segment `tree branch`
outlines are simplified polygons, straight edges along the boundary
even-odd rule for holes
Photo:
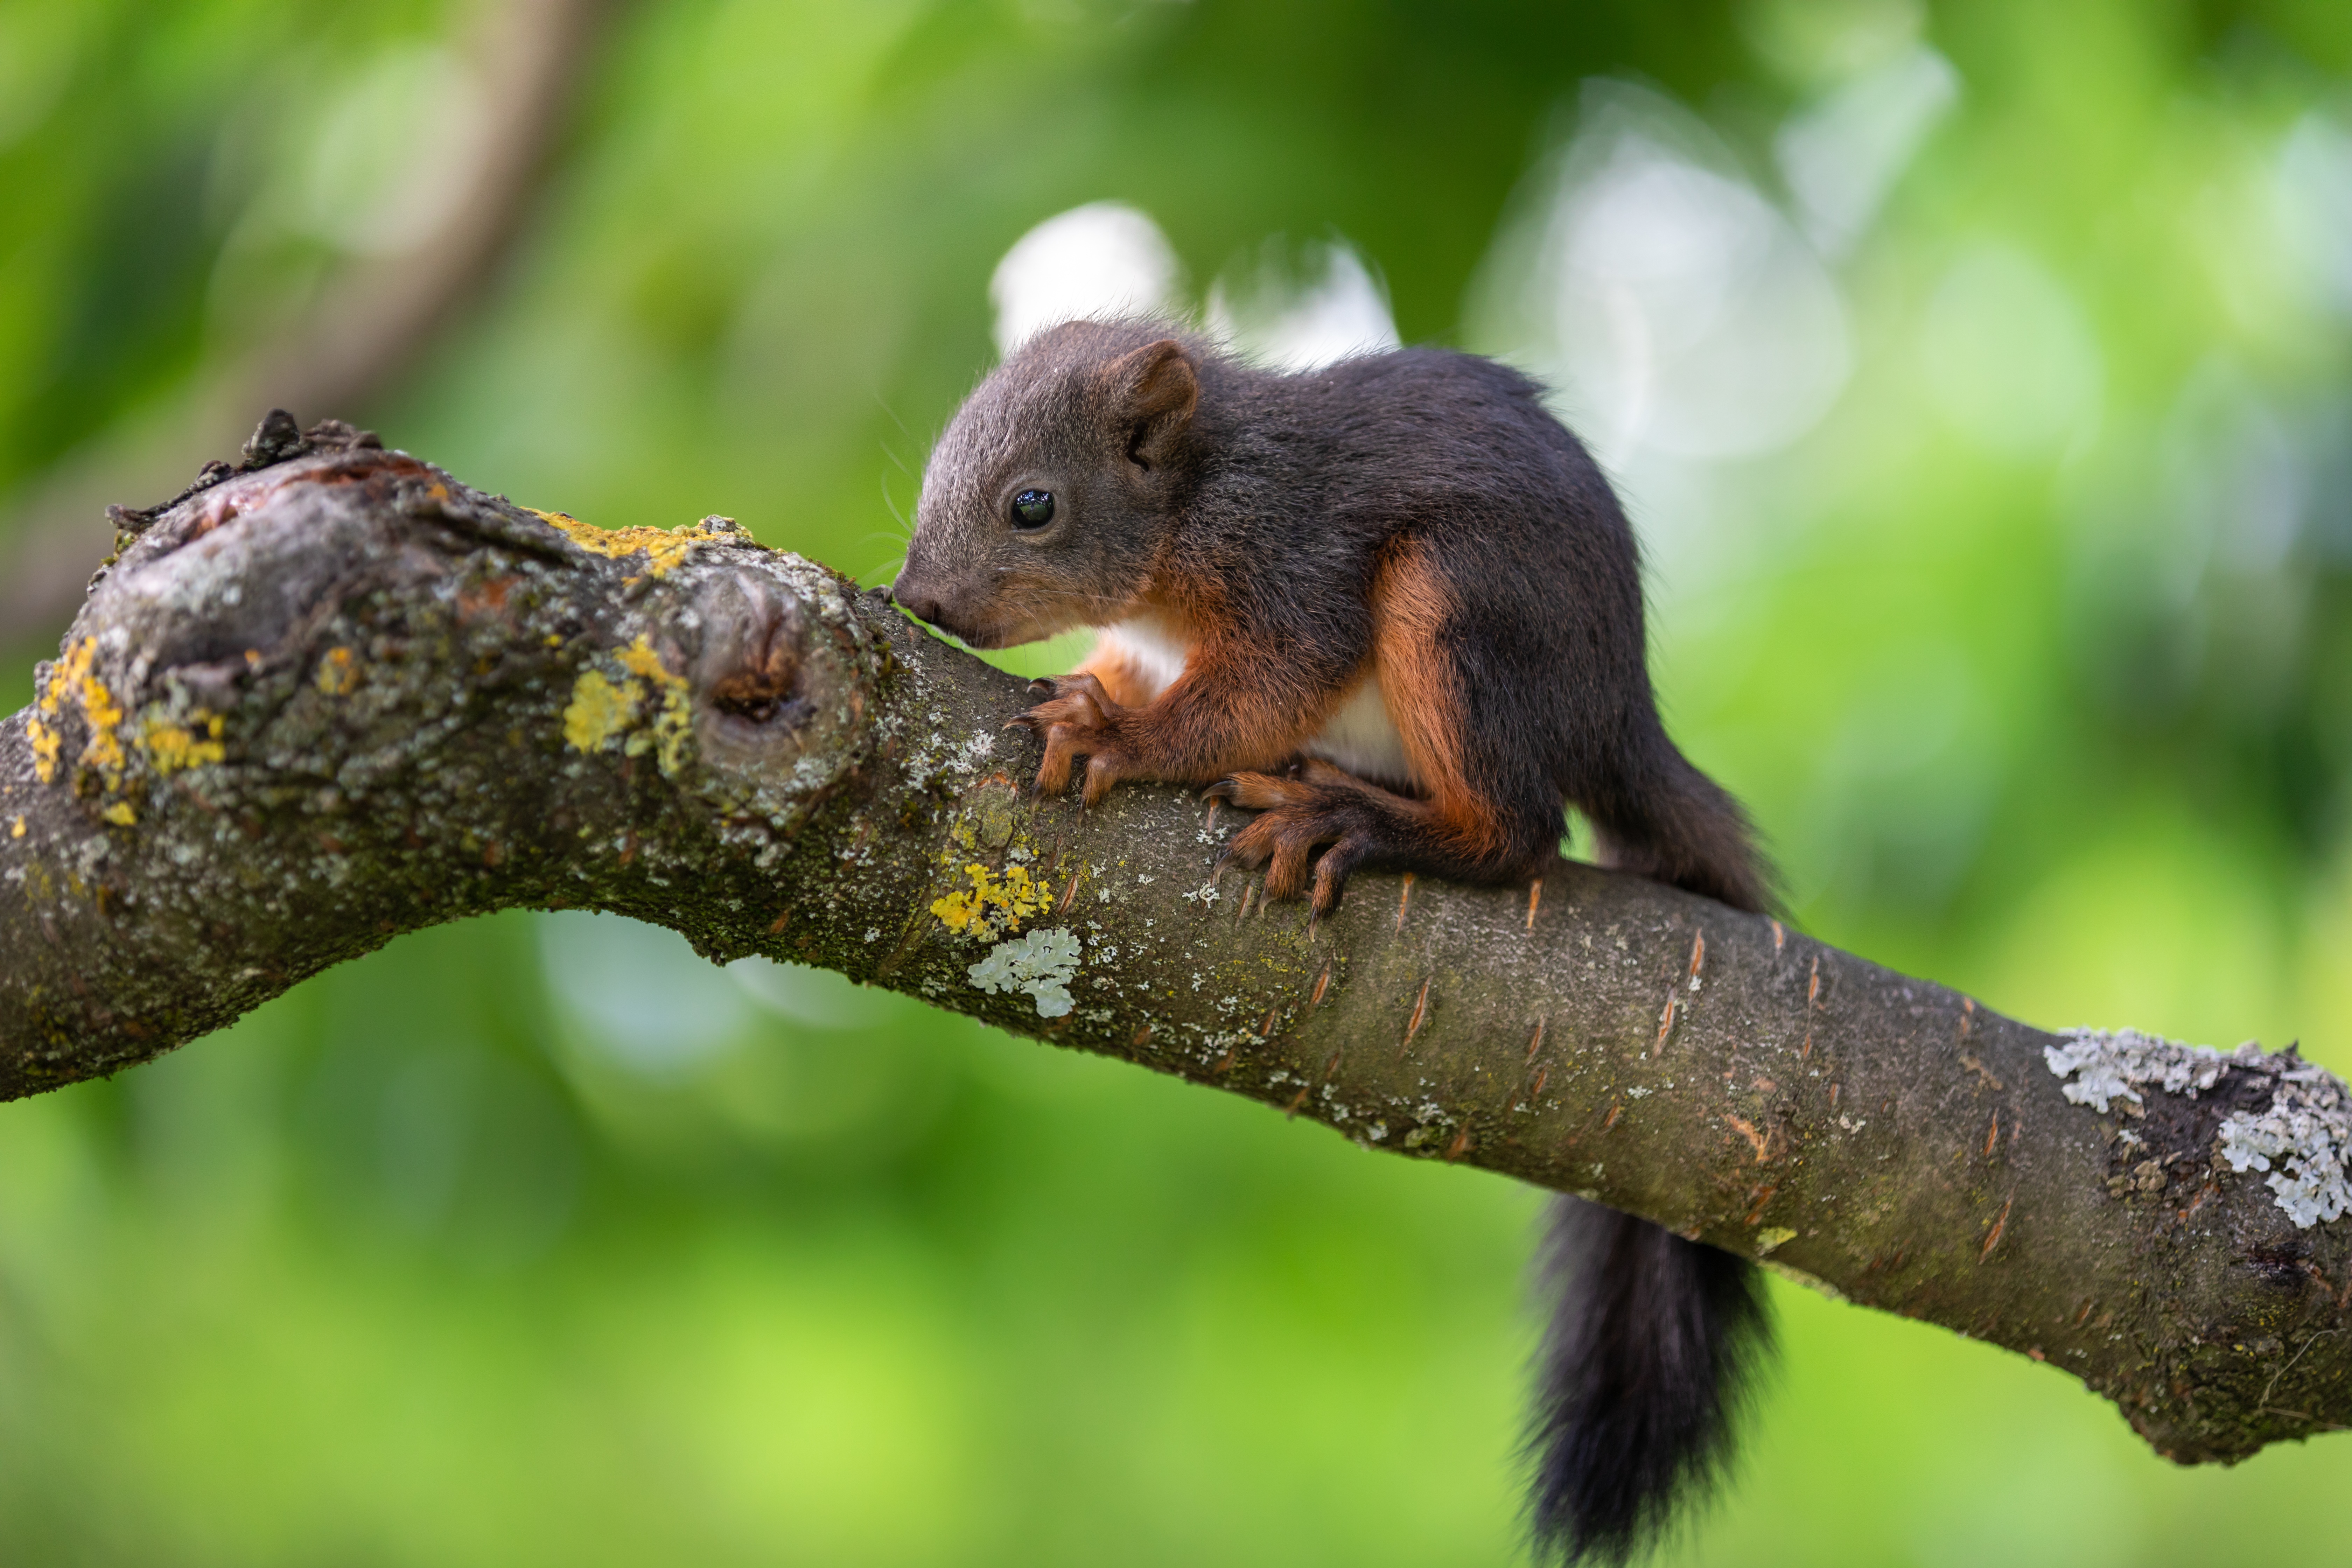
[[[2338,1082],[2292,1056],[2207,1056],[2133,1037],[2054,1037],[1757,918],[1654,884],[1562,861],[1536,886],[1488,890],[1365,875],[1321,926],[1210,867],[1235,816],[1170,790],[1123,787],[1094,813],[1023,795],[1034,753],[1001,724],[1024,702],[1018,682],[935,640],[835,573],[760,546],[721,518],[682,531],[601,531],[519,508],[338,426],[300,437],[278,416],[239,473],[127,522],[119,559],[92,593],[32,707],[0,724],[0,1091],[19,1096],[142,1062],[404,931],[506,906],[601,908],[674,927],[714,961],[753,953],[827,966],[1025,1034],[1251,1097],[1406,1157],[1460,1161],[1632,1210],[1874,1305],[2017,1349],[2081,1377],[2177,1460],[2227,1460],[2352,1420],[2352,1247],[2339,1220],[2346,1102]]]

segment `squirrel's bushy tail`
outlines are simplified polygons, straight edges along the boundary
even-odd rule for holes
[[[1668,1523],[1676,1497],[1722,1468],[1743,1397],[1771,1345],[1759,1271],[1743,1258],[1672,1234],[1655,1224],[1572,1197],[1560,1197],[1551,1210],[1540,1271],[1559,1302],[1542,1346],[1529,1442],[1537,1463],[1531,1524],[1540,1554],[1570,1563],[1622,1563]]]
[[[1529,1438],[1537,1466],[1531,1520],[1539,1552],[1570,1563],[1622,1563],[1649,1543],[1668,1522],[1675,1501],[1725,1467],[1742,1397],[1770,1352],[1770,1332],[1760,1273],[1752,1263],[1640,1218],[1565,1196],[1552,1207],[1541,1276],[1558,1300],[1543,1345]],[[1637,760],[1631,770],[1578,803],[1592,823],[1600,862],[1714,898],[1736,909],[1759,912],[1770,905],[1769,878],[1744,815],[1729,795],[1686,760],[1658,727],[1627,752]]]

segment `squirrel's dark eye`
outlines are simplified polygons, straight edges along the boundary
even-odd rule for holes
[[[1024,489],[1014,497],[1011,505],[1014,527],[1027,529],[1043,528],[1054,519],[1055,508],[1055,500],[1051,492],[1039,489]]]

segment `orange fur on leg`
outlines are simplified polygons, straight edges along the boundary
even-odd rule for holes
[[[1440,647],[1440,636],[1458,610],[1451,589],[1415,542],[1401,539],[1385,553],[1373,595],[1375,644],[1385,706],[1397,729],[1415,776],[1428,790],[1426,809],[1433,826],[1464,859],[1482,863],[1506,851],[1509,829],[1496,803],[1479,793],[1469,779],[1462,739],[1468,721],[1454,673]]]

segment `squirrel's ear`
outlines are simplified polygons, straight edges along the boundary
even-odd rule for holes
[[[1112,362],[1104,371],[1120,422],[1127,429],[1129,455],[1148,466],[1156,466],[1169,458],[1197,407],[1199,385],[1194,365],[1182,345],[1174,339],[1163,339],[1131,352]]]

